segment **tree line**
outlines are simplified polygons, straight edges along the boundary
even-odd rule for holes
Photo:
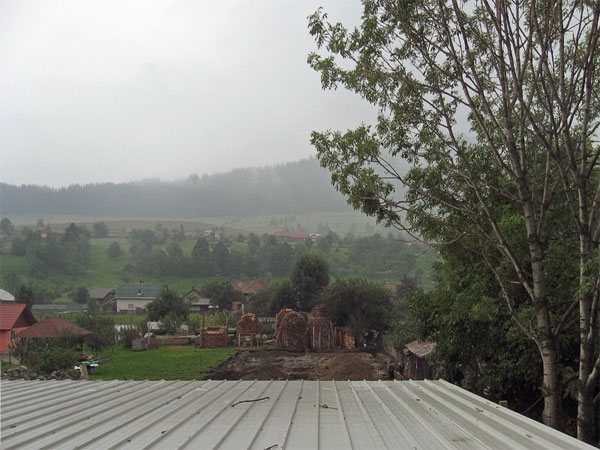
[[[54,271],[72,275],[82,274],[89,268],[91,245],[90,240],[91,234],[85,227],[81,227],[71,223],[62,235],[49,234],[43,238],[41,232],[28,229],[24,229],[20,236],[15,236],[11,242],[11,255],[26,257],[30,274],[39,275]]]
[[[342,197],[330,187],[326,171],[320,168],[316,159],[312,158],[278,166],[248,169],[237,169],[227,173],[201,176],[192,175],[185,179],[171,182],[156,180],[135,181],[124,183],[102,183],[72,186],[57,189],[34,185],[23,185],[19,186],[0,183],[0,201],[4,215],[51,214],[78,215],[96,217],[184,218],[238,216],[287,213],[300,213],[314,211],[341,211],[349,210]]]

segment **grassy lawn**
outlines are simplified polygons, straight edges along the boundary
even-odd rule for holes
[[[207,349],[199,349],[192,346],[164,346],[157,349],[136,352],[120,347],[99,357],[110,355],[110,358],[102,362],[96,373],[88,377],[93,380],[131,379],[136,380],[190,380],[203,378],[209,369],[221,363],[235,352],[235,347],[226,347]]]

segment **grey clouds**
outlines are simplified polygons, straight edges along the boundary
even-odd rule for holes
[[[178,179],[193,173],[202,174],[226,171],[233,168],[271,165],[300,159],[315,154],[308,141],[312,129],[348,129],[374,117],[373,108],[344,90],[322,92],[319,77],[306,64],[307,53],[317,48],[307,30],[307,16],[322,5],[333,20],[357,24],[362,10],[359,1],[151,1],[2,1],[0,5],[0,182],[57,186],[107,181],[116,182],[147,178]]]

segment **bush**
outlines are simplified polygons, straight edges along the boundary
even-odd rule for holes
[[[38,372],[44,373],[48,373],[59,370],[73,370],[76,360],[76,355],[73,349],[68,349],[57,346],[53,346],[39,350],[35,355],[34,369]]]
[[[182,317],[173,312],[169,312],[168,314],[161,319],[161,329],[165,331],[167,335],[168,334],[172,335],[176,333],[183,322]]]
[[[123,344],[125,348],[130,349],[132,348],[132,344],[133,340],[139,338],[140,335],[136,327],[133,326],[131,327],[122,328],[119,332],[119,339]]]
[[[97,352],[107,347],[113,346],[115,343],[117,338],[117,334],[114,328],[114,322],[111,317],[103,316],[98,316],[84,315],[77,320],[77,324],[86,329],[93,332],[94,334],[87,336],[85,340],[93,351]]]

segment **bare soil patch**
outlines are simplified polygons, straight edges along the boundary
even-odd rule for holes
[[[206,375],[206,379],[283,380],[287,379],[322,380],[374,380],[386,378],[386,358],[382,355],[373,355],[367,352],[342,350],[322,352],[297,352],[282,350],[240,350]]]

